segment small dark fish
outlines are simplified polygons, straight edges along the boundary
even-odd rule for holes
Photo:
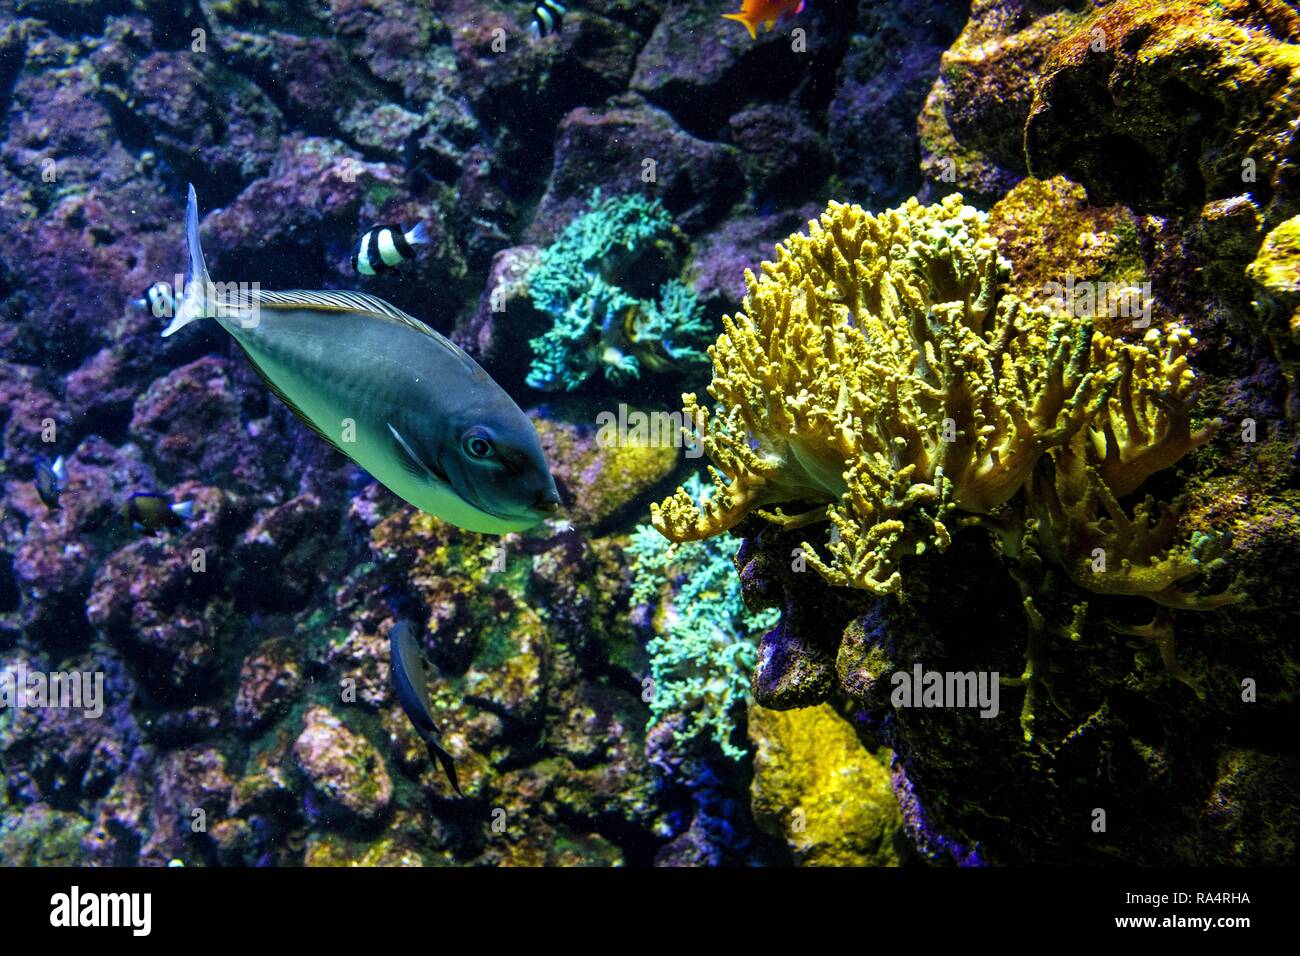
[[[427,244],[431,239],[424,224],[420,223],[405,234],[398,225],[381,225],[372,227],[360,240],[352,258],[353,270],[364,276],[372,276],[393,271],[404,262],[414,258],[416,254],[415,246]]]
[[[404,712],[425,744],[431,760],[441,764],[457,796],[465,796],[459,786],[453,757],[440,745],[437,729],[432,716],[422,655],[409,623],[401,619],[390,630],[390,645],[392,672],[399,701]]]
[[[149,536],[154,536],[161,530],[183,528],[192,517],[192,502],[188,501],[174,505],[167,496],[150,492],[134,493],[123,503],[122,510],[123,517],[133,529]]]
[[[533,22],[530,27],[530,31],[535,40],[558,32],[562,29],[563,18],[567,11],[566,7],[557,0],[541,0],[535,6]]]
[[[51,463],[41,456],[37,456],[35,462],[35,479],[34,484],[39,497],[49,510],[60,509],[59,496],[68,481],[63,457],[59,456]]]
[[[135,300],[134,305],[138,308],[152,313],[155,318],[171,318],[176,314],[177,304],[171,284],[164,281],[159,281],[150,285],[141,299]]]

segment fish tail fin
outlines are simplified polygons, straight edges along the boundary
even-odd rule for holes
[[[51,471],[60,482],[66,481],[67,477],[66,468],[63,456],[59,455],[55,460],[51,466]]]
[[[451,755],[436,742],[431,735],[423,738],[431,760],[441,765],[453,789],[457,795],[463,798],[464,794],[459,785],[454,760]]]
[[[186,217],[186,239],[188,255],[188,262],[183,299],[178,304],[175,315],[170,323],[162,333],[162,337],[168,337],[195,320],[207,316],[206,293],[211,284],[200,243],[197,198],[194,188],[190,183],[188,190]]]
[[[747,29],[752,39],[757,39],[756,25],[752,22],[741,12],[736,14],[731,14],[723,15],[723,18],[737,21],[743,24]]]
[[[193,516],[193,501],[187,501],[177,504],[170,505],[170,510],[179,517],[189,521]]]
[[[424,222],[422,220],[408,232],[406,233],[404,238],[411,245],[417,245],[428,244],[431,240],[430,234]]]

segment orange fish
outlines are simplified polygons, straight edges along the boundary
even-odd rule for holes
[[[742,9],[739,13],[724,15],[724,18],[736,20],[745,25],[753,39],[757,38],[757,26],[761,23],[765,25],[766,30],[770,31],[780,16],[802,13],[805,7],[805,0],[743,0]]]

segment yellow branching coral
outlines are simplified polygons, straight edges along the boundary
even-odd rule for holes
[[[1141,595],[1170,608],[1208,610],[1232,602],[1237,596],[1228,592],[1206,596],[1179,589],[1180,583],[1204,573],[1221,554],[1221,541],[1202,532],[1192,536],[1189,542],[1179,542],[1177,525],[1182,503],[1166,504],[1148,496],[1134,506],[1131,518],[1095,465],[1087,462],[1081,442],[1054,456],[1051,464],[1039,470],[1029,488],[1029,506],[1035,519],[1039,546],[1079,585],[1099,594]]]
[[[1209,609],[1225,605],[1238,597],[1230,592],[1206,596],[1183,590],[1178,585],[1207,571],[1221,555],[1221,541],[1203,533],[1182,542],[1177,527],[1182,503],[1166,504],[1147,496],[1129,515],[1118,500],[1135,492],[1151,474],[1171,466],[1189,451],[1210,440],[1219,426],[1217,420],[1193,431],[1189,410],[1197,380],[1187,361],[1187,352],[1196,342],[1186,329],[1169,330],[1149,329],[1141,348],[1125,347],[1116,352],[1122,375],[1104,409],[1070,443],[1054,450],[1025,489],[1039,545],[1079,585],[1099,594],[1141,595],[1169,608]],[[1104,342],[1100,348],[1113,351],[1113,342]]]
[[[1196,342],[1188,330],[1176,327],[1167,333],[1155,328],[1148,330],[1141,348],[1129,346],[1117,347],[1111,339],[1098,344],[1101,350],[1116,357],[1121,370],[1118,383],[1105,407],[1085,432],[1091,440],[1090,454],[1095,455],[1097,473],[1113,495],[1122,498],[1136,491],[1149,476],[1174,464],[1189,451],[1209,441],[1218,427],[1217,421],[1193,432],[1190,409],[1197,378],[1188,363],[1187,352]]]
[[[709,351],[715,371],[709,391],[719,404],[711,416],[693,394],[684,396],[687,416],[700,424],[715,490],[700,502],[682,489],[652,510],[653,525],[670,540],[687,541],[722,533],[752,513],[788,528],[829,521],[832,533],[819,549],[802,543],[804,559],[830,583],[885,594],[901,590],[903,557],[949,546],[953,530],[977,526],[990,532],[1022,594],[1028,630],[1024,676],[1021,720],[1027,740],[1033,740],[1038,701],[1052,698],[1047,657],[1052,639],[1079,640],[1088,603],[1059,599],[1055,567],[1084,589],[1104,595],[1141,595],[1161,605],[1153,625],[1127,630],[1154,643],[1172,675],[1198,687],[1176,661],[1170,609],[1208,610],[1241,598],[1232,590],[1205,596],[1191,589],[1192,581],[1221,562],[1223,541],[1209,534],[1178,535],[1179,504],[1121,504],[1147,480],[1211,438],[1218,423],[1194,429],[1190,414],[1198,381],[1187,360],[1195,339],[1184,328],[1149,329],[1140,343],[1097,333],[1087,319],[1030,307],[1006,291],[1011,269],[987,231],[986,217],[954,196],[927,208],[914,201],[877,216],[834,202],[805,235],[791,235],[757,276],[748,271],[745,304]],[[804,505],[802,513],[787,514],[777,506]]]
[[[724,319],[724,331],[710,351],[715,370],[710,390],[721,410],[711,420],[692,395],[685,396],[686,411],[704,422],[704,448],[714,462],[716,493],[700,506],[682,491],[653,509],[654,525],[671,540],[689,540],[723,532],[753,511],[800,500],[817,504],[839,531],[825,562],[809,547],[808,558],[830,582],[885,593],[899,588],[898,557],[949,541],[942,515],[951,508],[984,513],[1015,495],[1044,451],[1066,442],[1099,412],[1124,370],[1098,347],[1088,322],[1056,318],[1001,291],[1011,269],[986,231],[986,216],[954,196],[927,208],[914,201],[875,217],[855,206],[833,203],[806,235],[791,235],[757,277],[748,271],[744,312]],[[764,512],[765,517],[791,524],[801,519]]]
[[[745,304],[709,351],[715,371],[709,391],[719,405],[712,417],[693,394],[684,396],[686,414],[700,423],[716,491],[701,503],[682,490],[651,510],[654,526],[669,539],[683,542],[722,533],[753,512],[790,528],[828,518],[834,530],[822,550],[803,544],[806,559],[829,583],[888,594],[901,588],[900,559],[949,544],[951,514],[987,515],[1014,497],[1047,453],[1055,454],[1061,490],[1043,488],[1037,499],[1052,523],[1054,555],[1067,565],[1096,547],[1113,549],[1116,568],[1130,571],[1127,585],[1116,575],[1101,589],[1118,593],[1157,592],[1172,604],[1192,558],[1170,550],[1173,518],[1144,504],[1132,520],[1114,503],[1212,435],[1208,428],[1193,432],[1188,409],[1195,380],[1185,355],[1194,342],[1185,330],[1150,331],[1141,345],[1095,334],[1089,321],[1030,307],[1004,291],[1011,269],[987,231],[986,216],[953,196],[927,208],[916,201],[874,217],[857,206],[833,203],[806,234],[791,235],[757,276],[748,271]],[[816,507],[793,516],[774,508],[796,502]]]

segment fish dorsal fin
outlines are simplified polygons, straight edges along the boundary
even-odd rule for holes
[[[309,308],[325,311],[354,311],[392,319],[424,333],[438,334],[426,324],[382,299],[366,293],[342,290],[289,290],[285,291],[261,291],[258,297],[261,304]]]
[[[264,291],[258,292],[258,302],[265,305],[316,310],[322,312],[358,312],[378,317],[401,324],[430,338],[472,369],[478,368],[471,358],[459,347],[425,323],[382,299],[363,292],[332,290],[289,290],[276,292]]]

